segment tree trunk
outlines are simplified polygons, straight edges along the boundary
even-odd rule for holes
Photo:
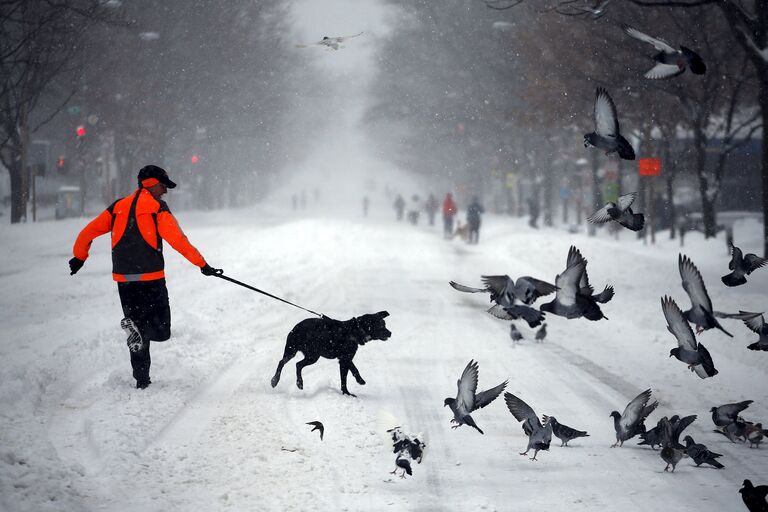
[[[597,149],[593,151],[592,160],[592,167],[591,171],[592,183],[592,211],[595,211],[603,206],[603,202],[600,187],[600,183],[598,174],[599,168],[599,153]],[[594,236],[596,231],[594,224],[588,222],[588,232],[589,236]]]
[[[674,240],[676,231],[676,209],[674,203],[674,189],[673,185],[676,171],[676,165],[673,159],[671,148],[670,133],[667,133],[662,142],[662,158],[666,169],[662,171],[665,176],[667,203],[667,219],[669,230],[669,238]],[[674,129],[669,131],[673,133]]]
[[[26,212],[26,194],[24,190],[24,182],[25,182],[20,160],[14,159],[9,168],[10,182],[11,208],[11,214],[10,221],[12,224],[21,222],[25,216]]]
[[[768,63],[759,70],[760,74],[759,103],[761,109],[762,119],[762,146],[761,150],[762,154],[762,198],[763,220],[763,241],[764,247],[763,252],[763,256],[768,258]]]
[[[695,127],[694,143],[696,154],[696,169],[702,206],[703,226],[704,234],[705,238],[716,237],[716,215],[714,203],[714,199],[710,199],[709,194],[709,190],[710,184],[706,174],[706,142],[702,126]]]

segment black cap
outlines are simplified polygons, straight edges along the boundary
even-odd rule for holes
[[[164,185],[168,188],[174,188],[178,185],[169,179],[168,174],[163,168],[153,165],[148,165],[139,170],[138,176],[138,181],[140,188],[142,185],[142,181],[149,178],[154,178]]]

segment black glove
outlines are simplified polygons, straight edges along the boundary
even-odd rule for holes
[[[74,257],[69,260],[69,266],[71,271],[70,275],[74,275],[75,274],[81,269],[84,264],[84,260],[79,259],[79,258]]]
[[[214,268],[207,264],[205,266],[201,267],[201,273],[207,276],[219,275],[223,274],[223,270]]]

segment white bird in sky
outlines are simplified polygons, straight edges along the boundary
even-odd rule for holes
[[[341,43],[351,38],[357,37],[363,34],[362,30],[360,33],[352,35],[347,36],[343,36],[331,37],[325,36],[319,41],[315,43],[307,44],[297,44],[296,47],[299,48],[304,48],[312,46],[325,47],[333,50],[337,50],[340,48],[342,48]]]

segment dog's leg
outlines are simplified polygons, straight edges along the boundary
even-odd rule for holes
[[[271,381],[271,385],[274,389],[278,383],[280,379],[282,370],[285,364],[296,355],[297,351],[289,344],[286,345],[283,357],[279,362],[275,373]]]
[[[349,365],[351,361],[345,360],[340,360],[339,363],[340,368],[341,390],[344,395],[348,395],[353,397],[357,396],[348,391],[347,386],[347,377],[349,370]]]
[[[319,358],[319,356],[312,357],[314,358],[307,357],[296,363],[296,378],[297,376],[296,384],[299,389],[303,389],[303,381],[301,372],[304,367],[315,363]]]
[[[350,360],[348,363],[349,368],[356,380],[358,384],[363,385],[367,384],[363,378],[362,378],[356,366],[354,365],[353,361]]]

